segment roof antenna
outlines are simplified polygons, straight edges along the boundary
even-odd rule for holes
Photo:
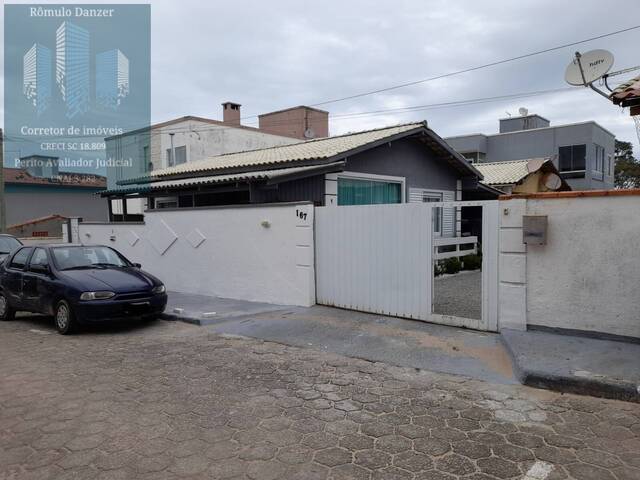
[[[507,111],[505,111],[506,115],[510,118],[512,117],[511,113]]]

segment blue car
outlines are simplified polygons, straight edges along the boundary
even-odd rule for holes
[[[0,264],[0,320],[12,320],[18,310],[54,316],[57,331],[62,334],[71,333],[78,325],[140,317],[157,317],[164,311],[167,301],[166,289],[162,282],[155,277],[141,270],[139,264],[134,264],[113,248],[105,246],[92,246],[69,244],[25,246],[15,251]]]
[[[4,260],[11,252],[15,250],[23,244],[17,238],[12,235],[4,234],[0,234],[0,262]]]

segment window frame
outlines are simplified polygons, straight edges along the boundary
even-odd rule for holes
[[[432,215],[433,233],[438,236],[442,236],[443,218],[443,207],[432,207]],[[442,192],[430,191],[422,191],[422,203],[429,203],[444,202],[444,195]]]
[[[345,171],[336,174],[336,184],[340,178],[352,180],[358,180],[391,183],[396,183],[401,185],[400,200],[400,204],[407,202],[406,195],[406,177],[382,175],[359,172]],[[339,192],[337,187],[336,194],[336,204],[340,207]]]
[[[15,271],[24,272],[29,264],[32,255],[34,250],[34,246],[23,246],[15,252],[7,264],[7,268]],[[15,257],[24,250],[28,250],[27,257],[26,257],[24,265],[20,268],[15,267],[13,264]]]
[[[583,144],[576,144],[560,145],[558,148],[558,169],[561,175],[563,174],[567,175],[574,174],[581,174],[580,179],[584,177],[587,170],[587,143]],[[584,168],[580,169],[576,169],[574,165],[574,149],[577,147],[584,147]],[[566,170],[562,170],[561,157],[561,149],[570,147],[571,151],[571,168]]]
[[[592,174],[592,178],[599,180],[604,180],[605,172],[605,148],[594,142],[595,152],[594,166]]]
[[[176,160],[173,158],[172,149],[171,147],[166,149],[166,153],[167,167],[171,167],[188,163],[188,154],[186,145],[182,145],[176,146],[174,145],[173,149],[177,155],[174,156],[178,157],[178,149],[184,149],[184,161],[176,164]]]
[[[43,251],[46,259],[46,263],[38,263],[34,265],[44,265],[50,268],[51,264],[51,259],[50,261],[49,255],[46,248],[40,247],[35,246],[28,262],[27,269],[30,273],[41,274],[41,271],[33,270],[32,267],[34,264],[33,261],[36,254],[39,250]]]

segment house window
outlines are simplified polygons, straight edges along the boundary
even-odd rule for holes
[[[611,176],[612,175],[613,165],[613,159],[612,155],[608,155],[607,162],[607,175]]]
[[[338,205],[359,205],[382,204],[402,203],[402,183],[398,182],[394,182],[352,178],[338,177]]]
[[[158,209],[173,208],[177,208],[178,206],[178,198],[176,197],[160,197],[155,199],[155,208]]]
[[[433,229],[434,233],[438,234],[442,234],[442,221],[443,207],[435,207],[432,209],[433,213]],[[422,201],[426,203],[437,202],[442,202],[442,194],[434,193],[428,193],[424,192],[422,197]]]
[[[604,171],[604,147],[601,146],[596,144],[595,147],[596,156],[595,161],[595,171],[599,173],[603,173]]]
[[[562,172],[567,172],[584,171],[586,167],[586,144],[579,145],[563,146],[559,148],[559,170]]]
[[[172,166],[179,165],[187,162],[186,146],[181,146],[179,147],[174,147],[176,159],[175,163],[173,160],[171,148],[166,150],[167,166]]]

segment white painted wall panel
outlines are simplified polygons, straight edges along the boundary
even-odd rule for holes
[[[428,320],[431,314],[432,249],[431,228],[431,206],[425,203],[408,204],[330,207],[316,208],[316,252],[317,298],[318,303],[369,312],[419,319]]]
[[[192,293],[287,305],[312,306],[315,302],[315,285],[313,235],[314,209],[312,204],[284,204],[280,205],[229,207],[205,209],[187,209],[145,213],[145,224],[98,224],[86,223],[80,225],[80,240],[86,244],[103,244],[115,247],[132,261],[141,263],[143,268],[161,279],[170,291]],[[261,225],[264,220],[270,223],[268,227]]]
[[[559,328],[583,330],[640,338],[640,213],[640,196],[636,195],[572,198],[526,199],[526,214],[531,215],[548,215],[548,236],[546,245],[528,245],[526,254],[527,318],[528,324]],[[503,201],[501,207],[509,206],[512,201]]]

